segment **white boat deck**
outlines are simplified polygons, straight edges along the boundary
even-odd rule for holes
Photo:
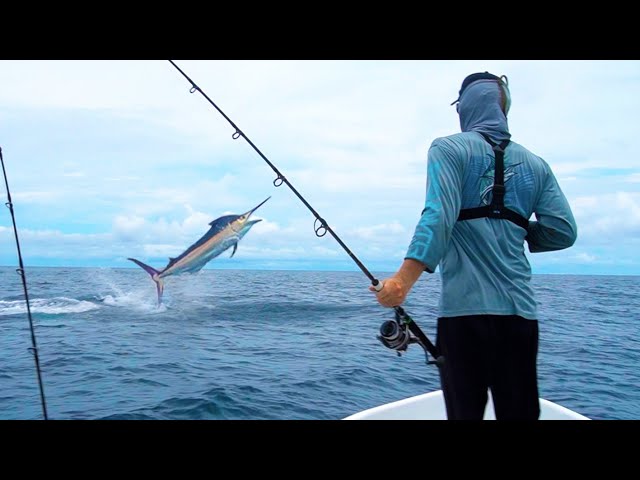
[[[438,390],[376,407],[348,416],[343,420],[446,420],[446,411],[442,391]],[[540,403],[540,420],[590,420],[590,419],[571,410],[541,398]],[[493,405],[490,393],[485,412],[484,420],[495,420]]]

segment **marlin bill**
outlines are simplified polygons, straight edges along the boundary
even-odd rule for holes
[[[169,263],[162,270],[157,270],[134,258],[128,258],[146,271],[156,284],[158,299],[158,306],[161,306],[164,287],[163,279],[175,275],[198,272],[211,260],[215,258],[228,249],[233,247],[231,258],[235,254],[240,240],[246,235],[253,225],[261,221],[260,219],[250,220],[251,215],[271,197],[270,196],[254,208],[240,215],[228,215],[222,216],[209,223],[210,229],[198,240],[177,257],[169,259]]]

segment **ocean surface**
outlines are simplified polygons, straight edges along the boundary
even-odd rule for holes
[[[27,268],[26,273],[32,316],[34,320],[49,418],[62,419],[340,419],[369,407],[440,389],[436,366],[426,365],[424,351],[415,344],[401,358],[376,340],[381,322],[392,318],[393,310],[381,308],[367,289],[369,282],[361,272],[334,272],[202,270],[199,274],[167,279],[164,305],[157,309],[155,286],[142,269],[74,268]],[[594,419],[640,419],[640,276],[533,275],[540,308],[540,346],[538,364],[540,396]],[[0,267],[0,419],[42,419],[42,413],[25,304],[21,281],[14,268]],[[403,306],[434,343],[440,281],[438,275],[423,275]],[[387,274],[372,272],[380,279]]]

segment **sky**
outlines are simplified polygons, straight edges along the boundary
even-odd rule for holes
[[[425,201],[427,150],[434,139],[461,131],[454,105],[463,77],[480,70],[508,76],[512,102],[508,120],[512,138],[544,159],[551,167],[572,208],[579,229],[575,246],[559,252],[527,254],[533,273],[640,275],[640,158],[634,145],[640,138],[640,61],[435,60],[184,60],[174,60],[273,163],[371,272],[394,272],[402,262]],[[126,259],[132,256],[160,269],[207,231],[209,222],[224,214],[241,214],[272,196],[254,215],[262,220],[243,238],[233,259],[228,251],[208,264],[207,269],[358,270],[357,266],[330,234],[317,238],[313,226],[315,217],[286,185],[274,187],[275,173],[244,139],[233,140],[234,128],[198,93],[189,93],[190,83],[166,60],[103,60],[0,60],[0,141],[9,182],[25,266],[137,267]],[[0,209],[0,266],[16,266],[18,261],[10,210]],[[0,192],[3,204],[7,199],[4,182]]]

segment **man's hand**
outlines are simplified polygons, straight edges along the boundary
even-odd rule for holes
[[[400,268],[395,275],[382,281],[384,287],[377,293],[374,286],[370,286],[369,290],[376,293],[377,299],[380,304],[386,307],[392,307],[399,306],[403,303],[412,287],[418,279],[425,269],[425,265],[413,259],[405,259]]]
[[[385,307],[393,307],[401,305],[406,298],[409,289],[405,287],[400,279],[395,276],[382,281],[384,287],[377,293],[374,286],[369,287],[370,291],[376,292],[378,302]]]

